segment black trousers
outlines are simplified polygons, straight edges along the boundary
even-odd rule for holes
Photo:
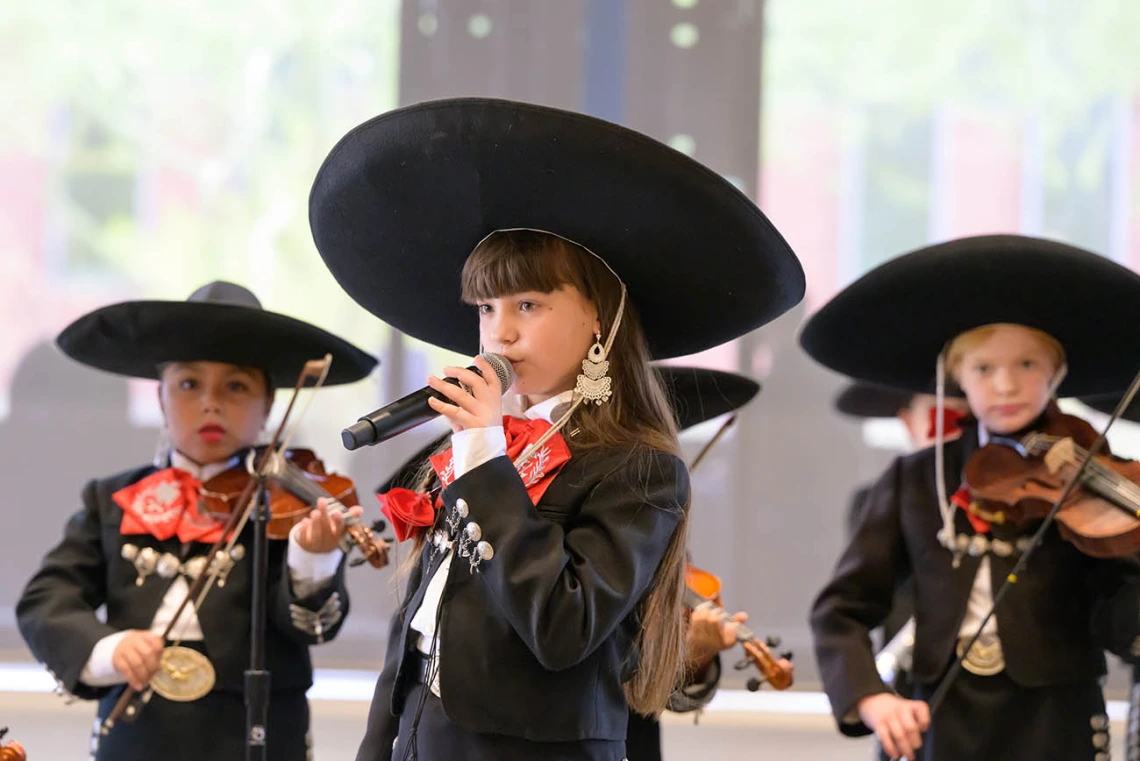
[[[452,723],[443,710],[442,702],[420,683],[414,683],[408,693],[403,714],[400,719],[399,732],[393,750],[392,761],[528,761],[622,761],[625,756],[625,743],[621,741],[595,740],[549,743],[535,742],[516,737],[475,733],[461,728]],[[424,706],[413,736],[413,726],[421,699]]]
[[[1101,685],[1093,679],[1082,683],[1033,688],[1023,687],[1013,682],[1004,672],[991,676],[978,676],[963,670],[951,688],[945,701],[932,718],[932,725],[924,738],[920,759],[926,761],[1108,761],[1110,751],[1108,721]],[[933,694],[936,685],[919,685],[916,697],[927,701]]]
[[[626,754],[628,761],[662,761],[662,753],[661,730],[659,722],[653,718],[646,717],[631,710],[627,727]]]
[[[110,713],[122,691],[121,687],[100,701],[97,721],[92,736],[92,757],[100,761],[245,761],[246,713],[242,693],[212,692],[198,700],[190,702],[171,702],[155,694],[132,724],[119,720],[106,736],[99,736],[99,722]],[[312,758],[309,731],[309,707],[304,691],[272,693],[267,730],[267,758],[271,761],[306,761]]]

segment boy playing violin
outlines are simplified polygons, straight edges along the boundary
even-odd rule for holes
[[[963,390],[971,412],[958,439],[896,460],[870,492],[850,543],[814,604],[811,619],[822,678],[842,733],[855,736],[874,732],[890,756],[943,761],[957,759],[1108,759],[1108,723],[1099,681],[1105,672],[1104,649],[1135,661],[1140,632],[1140,564],[1134,556],[1102,559],[1083,554],[1052,526],[991,618],[992,601],[1041,522],[1019,523],[981,508],[962,476],[972,456],[995,437],[1015,441],[1065,421],[1053,399],[1059,387],[1075,395],[1124,388],[1135,370],[1136,356],[1119,348],[1136,342],[1130,334],[1140,322],[1140,277],[1111,261],[1059,243],[1016,236],[982,236],[937,245],[887,262],[844,290],[810,320],[800,338],[805,350],[824,365],[857,378],[920,392],[943,388],[948,374]],[[895,585],[908,577],[915,584],[915,701],[891,693],[878,676],[868,634],[889,612]],[[964,664],[933,717],[927,703],[958,657]],[[1096,310],[1089,310],[1089,293],[1096,293]]]
[[[57,344],[71,358],[102,370],[159,381],[158,393],[171,449],[149,464],[89,482],[83,491],[83,507],[69,520],[62,538],[27,585],[17,605],[18,626],[34,655],[52,671],[63,690],[79,698],[100,700],[91,746],[91,759],[234,760],[245,759],[244,673],[249,666],[252,526],[247,525],[228,554],[211,562],[227,565],[225,585],[216,584],[197,610],[189,605],[176,620],[169,639],[179,641],[177,663],[163,657],[174,652],[162,636],[208,563],[207,552],[223,532],[223,521],[202,508],[203,486],[219,474],[239,466],[266,426],[276,384],[296,377],[307,360],[332,354],[329,384],[352,382],[369,374],[376,360],[336,336],[301,321],[263,310],[253,293],[232,283],[212,282],[183,302],[145,301],[110,305],[80,318],[61,334]],[[335,638],[349,609],[340,541],[345,532],[345,519],[321,504],[291,530],[288,541],[270,542],[264,653],[272,684],[266,742],[269,760],[300,761],[311,757],[306,691],[313,681],[308,646]],[[143,692],[165,674],[169,689],[155,693],[130,722],[120,718],[105,734],[99,730],[127,687]],[[105,619],[95,615],[105,605]]]

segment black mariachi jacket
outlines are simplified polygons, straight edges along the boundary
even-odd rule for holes
[[[853,736],[870,733],[866,725],[842,723],[862,698],[888,690],[878,676],[868,635],[890,612],[896,583],[907,578],[913,580],[916,623],[913,679],[921,684],[936,684],[950,665],[981,557],[965,555],[957,569],[952,566],[952,554],[937,541],[942,524],[935,488],[935,450],[931,448],[896,460],[869,492],[852,540],[839,559],[833,576],[812,605],[811,620],[821,677],[842,732]],[[1009,678],[1026,688],[1094,680],[1105,673],[1104,648],[1134,662],[1133,642],[1140,633],[1140,561],[1135,557],[1104,560],[1086,556],[1062,538],[1054,525],[995,614]],[[976,424],[966,425],[960,438],[944,445],[947,495],[959,489],[964,464],[979,445]],[[1018,559],[990,553],[991,585],[995,594]],[[1032,533],[1041,523],[1037,521],[1019,527],[994,525],[994,537],[1009,540]],[[963,511],[956,510],[956,532],[974,534]]]
[[[468,522],[477,522],[495,553],[472,573],[468,559],[457,555],[452,562],[438,625],[441,701],[450,720],[470,731],[519,737],[534,741],[621,740],[626,736],[627,705],[622,686],[638,668],[635,644],[641,624],[634,609],[647,592],[689,498],[688,470],[673,454],[643,449],[598,449],[571,457],[535,507],[510,459],[502,455],[468,472],[443,491],[437,527],[461,498],[469,508]],[[423,600],[429,578],[442,561],[442,553],[431,554],[429,542],[410,577],[405,602],[392,618],[384,667],[377,685],[358,760],[390,759],[410,675],[401,670],[404,653],[413,647],[408,624]]]
[[[148,466],[87,483],[82,496],[84,507],[67,522],[62,542],[50,551],[25,588],[16,607],[19,630],[36,658],[49,668],[65,690],[83,699],[98,699],[119,688],[87,686],[78,679],[96,643],[105,636],[127,629],[148,629],[173,579],[152,573],[138,586],[135,566],[121,557],[122,546],[128,543],[174,554],[183,560],[206,553],[210,546],[195,541],[184,546],[176,536],[162,542],[151,535],[120,535],[123,510],[111,499],[114,493],[157,471]],[[265,657],[274,691],[305,690],[313,683],[308,646],[335,637],[349,609],[342,562],[333,580],[310,598],[298,599],[292,593],[285,556],[287,541],[270,541],[269,546]],[[204,643],[218,678],[214,689],[241,693],[248,664],[252,559],[252,529],[248,524],[239,541],[247,547],[244,557],[235,564],[224,587],[213,587],[198,613]],[[106,624],[96,618],[95,610],[106,605]]]
[[[882,646],[887,645],[906,624],[913,614],[913,585],[909,577],[897,587],[894,596],[891,611],[881,624],[882,634]],[[865,486],[856,490],[853,495],[847,518],[848,539],[853,536],[859,524],[861,513],[871,490],[871,486]]]

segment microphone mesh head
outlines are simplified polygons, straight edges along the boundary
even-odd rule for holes
[[[495,372],[500,382],[502,391],[505,394],[508,388],[512,385],[515,375],[513,368],[509,361],[500,354],[486,352],[480,355],[483,358],[489,363]]]

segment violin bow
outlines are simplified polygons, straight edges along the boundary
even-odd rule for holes
[[[690,473],[693,472],[715,444],[724,436],[729,428],[736,422],[737,414],[733,413],[721,425],[714,436],[705,444],[689,466]]]
[[[1044,534],[1053,523],[1057,514],[1079,482],[1088,465],[1106,444],[1108,431],[1130,406],[1140,387],[1140,371],[1138,371],[1127,391],[1118,403],[1104,428],[1090,447],[1032,538],[1031,544],[1022,554],[993,597],[990,608],[967,645],[961,651],[928,702],[932,717],[944,701],[953,683],[961,672],[963,662],[981,635],[985,627],[994,614],[997,607],[1025,569],[1031,556],[1041,544]]]

